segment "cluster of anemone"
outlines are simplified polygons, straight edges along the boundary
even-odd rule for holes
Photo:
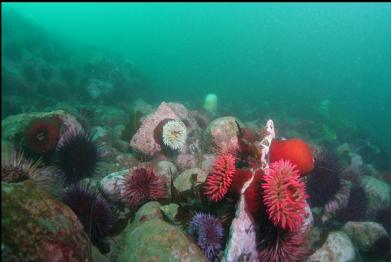
[[[223,246],[224,229],[220,220],[210,214],[202,213],[196,213],[193,217],[189,225],[188,232],[197,242],[198,246],[200,247],[204,254],[209,260],[209,261],[213,261],[216,256]]]
[[[142,204],[147,201],[163,199],[167,197],[167,191],[166,182],[164,177],[155,175],[152,169],[147,167],[140,167],[131,171],[126,177],[124,183],[124,193],[122,194],[122,198],[129,203],[130,206],[135,210]]]
[[[235,164],[237,159],[231,154],[224,154],[222,155],[218,155],[215,160],[213,166],[211,173],[208,176],[204,186],[205,191],[204,192],[206,196],[210,199],[214,201],[220,201],[225,195],[228,191],[232,182],[232,180],[236,170]]]
[[[111,229],[116,221],[115,216],[115,211],[97,190],[92,188],[89,184],[85,184],[77,183],[78,184],[73,184],[66,188],[62,195],[62,201],[70,207],[77,216],[83,226],[85,231],[90,238],[93,244],[97,246],[103,253],[109,252],[109,245],[104,240],[109,234]]]

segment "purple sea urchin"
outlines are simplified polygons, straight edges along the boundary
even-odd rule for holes
[[[307,176],[308,178],[306,186],[309,197],[309,202],[311,206],[318,206],[322,207],[327,203],[334,197],[341,187],[341,177],[340,175],[341,169],[338,158],[335,154],[327,151],[321,153],[316,159],[314,168],[312,172]]]
[[[106,237],[109,233],[111,228],[115,222],[115,218],[113,210],[108,203],[99,192],[91,188],[89,184],[73,184],[66,189],[62,196],[62,201],[71,208],[77,216],[84,227],[85,232],[89,235],[91,240],[100,250],[105,249],[107,250],[107,247],[102,248],[102,239]]]
[[[357,221],[363,221],[365,218],[366,210],[368,206],[368,198],[364,189],[360,186],[353,186],[351,189],[349,199],[346,207],[342,208],[337,211],[336,216],[337,220],[342,221],[340,222]]]
[[[387,230],[390,235],[391,233],[391,206],[387,206],[383,208],[376,211],[375,217],[375,221],[383,225],[386,230]]]
[[[193,238],[197,240],[197,244],[202,250],[207,258],[211,261],[215,258],[218,253],[222,248],[224,232],[222,224],[219,219],[209,214],[201,213],[196,213],[193,217],[189,225],[188,232]]]
[[[84,178],[94,176],[100,157],[97,145],[92,141],[91,136],[83,131],[79,131],[77,132],[73,132],[66,137],[61,144],[57,147],[56,158],[56,165],[64,172],[65,176],[65,182],[70,183],[75,183],[80,180]]]

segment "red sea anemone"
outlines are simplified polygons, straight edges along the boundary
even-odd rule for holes
[[[38,118],[40,119],[35,119],[31,121],[24,131],[24,136],[27,149],[31,152],[40,155],[44,155],[54,151],[56,147],[59,138],[60,128],[60,121],[56,118]]]
[[[254,220],[256,220],[264,210],[263,200],[262,199],[262,195],[261,184],[263,176],[263,172],[261,169],[257,170],[252,182],[246,190],[244,194],[244,195],[246,202],[246,209],[252,216]]]
[[[252,173],[250,170],[246,169],[237,169],[234,174],[233,177],[231,185],[229,190],[237,195],[240,195],[243,187],[246,182],[252,177]]]
[[[285,160],[281,160],[271,164],[270,168],[266,170],[265,174],[263,178],[264,182],[262,185],[263,190],[263,199],[266,206],[269,218],[273,223],[274,225],[279,226],[283,229],[295,230],[299,228],[303,221],[303,217],[305,213],[306,202],[307,196],[305,192],[305,184],[301,182],[299,172],[295,166],[289,161]]]
[[[269,157],[269,163],[273,163],[282,159],[291,161],[298,168],[301,175],[305,174],[311,171],[314,167],[314,159],[312,151],[310,148],[303,140],[299,139],[278,140],[274,139],[271,144],[270,148]]]
[[[167,196],[167,192],[166,183],[164,178],[160,176],[156,176],[153,172],[151,168],[140,167],[132,171],[125,179],[125,191],[123,197],[130,205],[134,210],[138,208],[143,202],[150,200],[156,200],[164,198]]]
[[[232,181],[234,175],[236,170],[235,164],[236,160],[232,154],[225,154],[217,156],[214,162],[212,171],[207,178],[205,185],[205,194],[210,199],[214,201],[220,201],[228,191]]]

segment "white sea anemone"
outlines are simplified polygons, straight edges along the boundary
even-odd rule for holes
[[[163,130],[162,134],[163,138],[163,143],[170,148],[174,150],[181,150],[185,144],[187,137],[187,130],[185,125],[182,121],[178,120],[170,120],[163,126]]]

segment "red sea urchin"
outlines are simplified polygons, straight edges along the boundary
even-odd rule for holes
[[[59,138],[60,128],[60,122],[57,118],[51,117],[53,118],[40,118],[32,120],[29,124],[24,131],[24,137],[27,149],[34,154],[43,155],[47,154],[54,151],[56,147]]]
[[[225,154],[221,155],[218,155],[215,160],[211,174],[209,174],[205,183],[205,194],[210,199],[214,201],[220,201],[224,196],[227,192],[232,182],[232,180],[236,170],[235,164],[236,160],[232,154]]]
[[[299,262],[304,261],[309,254],[308,246],[306,245],[307,237],[307,233],[302,233],[298,231],[294,232],[287,231],[280,228],[274,226],[270,221],[267,221],[261,225],[261,230],[260,235],[262,236],[262,240],[258,243],[257,247],[259,251],[258,254],[258,260],[266,262]]]
[[[264,177],[264,183],[262,184],[263,192],[263,199],[266,206],[268,215],[273,224],[279,226],[283,229],[295,230],[299,228],[303,221],[303,216],[305,212],[306,200],[308,197],[305,192],[305,184],[300,181],[300,174],[298,170],[290,161],[285,160],[281,160],[271,164],[270,168],[266,170]]]
[[[150,200],[156,200],[164,198],[167,196],[167,190],[166,183],[164,178],[160,176],[156,176],[153,172],[151,168],[139,167],[131,172],[125,179],[124,186],[125,184],[125,192],[123,193],[123,197],[130,205],[134,210],[138,208],[143,202]]]

